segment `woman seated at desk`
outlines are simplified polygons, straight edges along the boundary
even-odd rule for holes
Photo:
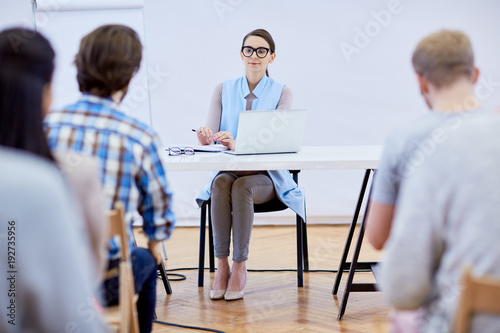
[[[217,271],[210,294],[211,299],[237,300],[243,298],[247,276],[246,261],[248,257],[250,238],[254,216],[254,204],[262,204],[277,197],[304,219],[304,195],[287,170],[279,171],[255,171],[215,172],[210,182],[197,199],[199,206],[211,197],[211,209],[215,254],[217,258]],[[267,67],[276,59],[274,39],[266,30],[258,29],[249,33],[244,37],[240,53],[247,75],[234,79],[225,81],[215,87],[209,110],[206,126],[197,130],[198,139],[201,145],[208,145],[217,142],[234,151],[237,136],[237,129],[240,110],[264,110],[291,109],[293,94],[289,88],[269,78]],[[231,271],[229,264],[231,229],[233,229],[233,265]]]

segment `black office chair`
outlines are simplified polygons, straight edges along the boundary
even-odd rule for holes
[[[210,199],[203,203],[201,207],[200,224],[200,237],[198,286],[202,287],[204,283],[205,244],[207,213],[208,212],[209,246],[210,272],[215,272],[215,262],[212,227],[212,223],[210,213]],[[297,279],[298,287],[303,287],[303,271],[308,272],[309,270],[306,222],[297,213],[296,218],[297,250]],[[261,204],[254,204],[254,212],[259,213],[279,211],[289,208],[276,197],[271,201]],[[301,170],[291,170],[290,172],[292,175],[294,180],[298,185],[298,174]]]

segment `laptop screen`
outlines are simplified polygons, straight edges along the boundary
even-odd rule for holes
[[[284,153],[298,152],[301,149],[304,135],[306,116],[306,110],[254,110],[250,111],[241,111],[239,119],[236,141],[236,146],[234,152],[227,153],[240,154]]]

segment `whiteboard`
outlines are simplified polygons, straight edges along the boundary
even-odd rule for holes
[[[114,0],[87,0],[83,1],[79,0],[36,0],[37,12],[64,11],[89,10],[123,9],[134,9],[143,8],[144,4],[144,0],[122,0],[118,1]]]
[[[49,38],[56,52],[56,67],[53,82],[54,99],[52,105],[52,109],[60,109],[77,101],[80,95],[76,78],[76,68],[73,63],[78,50],[81,38],[99,26],[107,24],[121,24],[129,26],[137,32],[143,45],[143,58],[140,69],[131,82],[127,95],[121,104],[120,109],[126,113],[150,125],[151,120],[148,71],[147,70],[147,50],[145,40],[143,5],[143,0],[98,1],[80,0],[37,0],[36,17],[36,29]]]

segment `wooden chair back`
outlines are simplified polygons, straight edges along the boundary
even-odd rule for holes
[[[106,318],[111,327],[115,332],[128,333],[139,333],[138,321],[136,304],[134,294],[134,281],[130,256],[128,238],[124,215],[124,208],[122,202],[116,202],[115,209],[107,213],[109,224],[109,238],[119,235],[121,245],[120,249],[119,280],[119,303],[117,307],[111,307],[106,309]]]
[[[469,267],[465,269],[462,281],[463,288],[455,316],[454,325],[454,332],[461,333],[465,333],[470,331],[472,319],[475,314],[483,313],[482,314],[500,315],[500,280],[498,279],[486,276],[482,277],[473,277],[471,274],[471,268]]]

